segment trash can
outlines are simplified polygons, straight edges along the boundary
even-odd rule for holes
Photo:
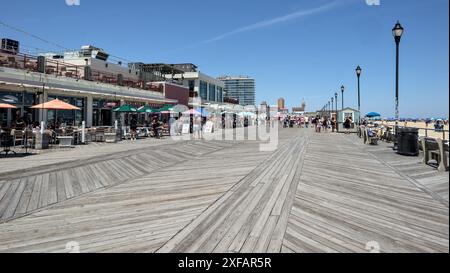
[[[418,156],[419,154],[418,132],[418,128],[399,128],[397,134],[397,138],[398,146],[397,153],[402,155],[413,156]]]

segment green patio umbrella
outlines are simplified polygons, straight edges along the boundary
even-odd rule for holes
[[[113,112],[120,113],[133,113],[137,112],[137,109],[134,107],[130,105],[123,105],[113,110]],[[119,118],[119,122],[121,119],[122,118]],[[129,116],[128,119],[129,121]]]
[[[160,112],[165,112],[172,111],[174,107],[173,105],[165,105],[159,109],[157,110]]]
[[[139,113],[156,113],[157,111],[157,110],[152,108],[148,105],[144,105],[146,106],[143,106],[136,111]]]
[[[137,109],[134,107],[130,105],[123,105],[113,110],[115,112],[127,113],[132,112],[137,112]]]

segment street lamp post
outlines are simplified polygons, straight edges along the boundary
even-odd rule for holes
[[[335,98],[331,97],[331,111],[333,115],[334,109],[334,99]]]
[[[335,95],[335,101],[336,117],[336,129],[337,131],[339,127],[338,126],[338,121],[339,123],[338,116],[338,94],[337,92],[333,95]]]
[[[344,108],[344,96],[345,86],[343,85],[341,86],[342,100],[342,111]]]
[[[331,97],[331,106],[330,119],[331,121],[333,120],[334,104],[334,99],[335,98]],[[336,120],[333,121],[335,122],[332,122],[332,132],[336,131],[335,130],[336,124]]]
[[[358,65],[356,69],[357,78],[358,95],[358,112],[360,113],[360,78],[362,70],[360,66]],[[361,115],[362,114],[360,114],[360,118],[358,122],[358,125],[360,125]]]
[[[330,101],[328,101],[328,118],[331,119],[331,109],[330,105],[331,105]]]
[[[395,134],[397,135],[398,130],[399,118],[399,48],[402,35],[404,31],[404,29],[401,25],[399,21],[398,20],[392,31],[395,40],[396,46],[396,80],[395,101]],[[394,148],[395,148],[399,147],[398,146],[397,140],[394,146]]]

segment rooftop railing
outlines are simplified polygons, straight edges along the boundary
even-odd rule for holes
[[[71,64],[61,60],[45,58],[45,64],[43,73],[47,75],[52,75],[56,77],[63,77],[96,82],[118,86],[122,86],[135,88],[145,90],[161,92],[161,91],[152,89],[142,81],[137,81],[133,79],[122,76],[121,82],[119,82],[119,74],[102,72],[92,69],[90,78],[85,78],[85,66]],[[38,57],[36,56],[24,54],[9,54],[4,52],[0,52],[0,67],[4,67],[41,73],[38,66]]]

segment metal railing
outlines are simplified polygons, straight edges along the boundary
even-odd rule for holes
[[[438,130],[430,128],[422,128],[410,126],[404,127],[406,126],[398,126],[398,128],[413,128],[418,129],[419,133],[419,136],[424,137],[436,138],[440,138],[443,140],[449,140],[449,130],[445,130],[445,129]],[[390,128],[395,134],[395,125],[390,125],[382,124],[387,128]]]
[[[44,68],[45,66],[44,74],[48,75],[52,75],[56,77],[65,77],[79,80],[83,80],[121,86],[136,88],[144,90],[156,91],[152,89],[142,81],[138,81],[132,78],[128,78],[124,75],[120,85],[118,81],[118,74],[92,70],[92,75],[90,79],[85,79],[84,75],[85,70],[85,66],[75,65],[62,61],[46,58]],[[4,52],[0,52],[0,67],[4,67],[41,73],[38,66],[38,57],[36,56],[24,54],[9,54]]]

